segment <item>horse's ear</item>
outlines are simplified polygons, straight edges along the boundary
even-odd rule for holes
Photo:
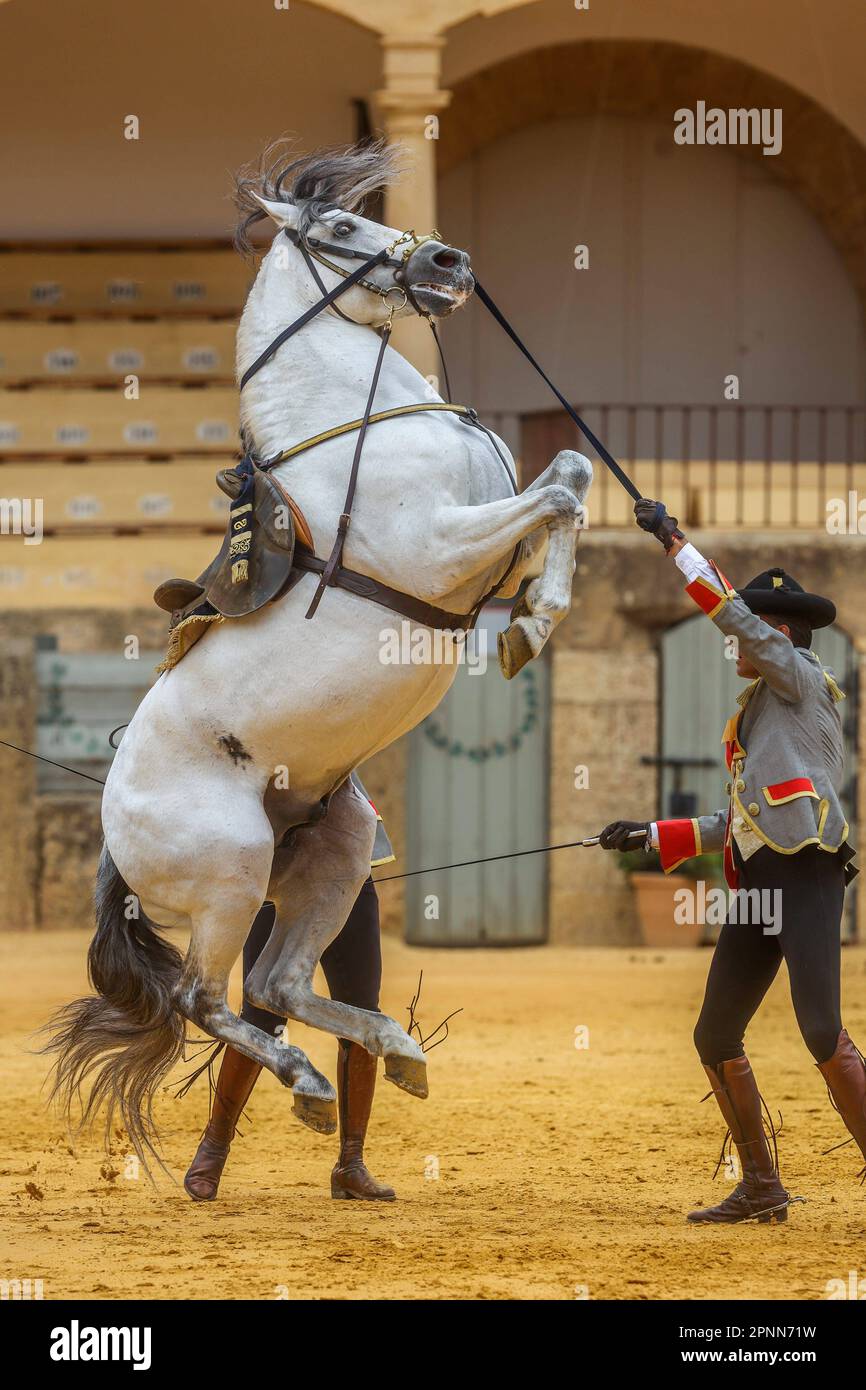
[[[281,228],[289,227],[293,228],[297,226],[299,210],[296,204],[282,201],[273,201],[262,197],[257,194],[253,193],[255,200],[259,205],[276,223]]]

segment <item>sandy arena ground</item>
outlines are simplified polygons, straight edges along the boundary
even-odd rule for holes
[[[162,1299],[250,1298],[645,1299],[825,1298],[827,1281],[866,1271],[866,1191],[854,1181],[859,1161],[852,1147],[821,1156],[844,1133],[792,1022],[786,978],[778,980],[750,1039],[752,1058],[767,1098],[784,1113],[783,1172],[792,1191],[808,1198],[783,1227],[689,1228],[682,1217],[687,1208],[725,1195],[727,1180],[710,1181],[722,1130],[714,1104],[699,1105],[706,1088],[689,1039],[710,956],[705,952],[536,949],[521,951],[431,952],[386,941],[383,1007],[402,1020],[421,967],[425,972],[422,1022],[429,1024],[462,1005],[449,1041],[430,1055],[431,1099],[419,1102],[380,1080],[368,1149],[372,1171],[396,1185],[400,1200],[392,1205],[333,1202],[327,1185],[335,1140],[314,1135],[290,1116],[290,1097],[270,1075],[260,1080],[216,1204],[196,1205],[163,1177],[157,1189],[125,1173],[123,1138],[108,1163],[97,1139],[71,1143],[40,1097],[45,1061],[27,1054],[30,1032],[56,1005],[83,991],[86,939],[78,933],[0,936],[2,1019],[2,1278],[43,1278],[45,1298]],[[161,1100],[168,1165],[180,1179],[206,1118],[207,1088],[201,1083],[185,1101]],[[844,955],[846,1022],[855,1038],[866,1039],[866,949],[848,949]],[[333,1042],[298,1027],[292,1037],[333,1078]],[[589,1050],[575,1049],[575,1028],[589,1027]]]

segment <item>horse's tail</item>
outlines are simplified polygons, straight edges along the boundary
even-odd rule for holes
[[[107,1107],[106,1139],[109,1135],[117,1113],[135,1150],[147,1170],[149,1154],[163,1167],[157,1151],[158,1135],[152,1111],[153,1099],[162,1081],[184,1052],[185,1025],[172,1004],[172,991],[181,973],[181,952],[158,936],[156,927],[142,911],[104,845],[98,869],[95,894],[97,928],[88,952],[88,975],[97,993],[71,1002],[59,1010],[45,1027],[50,1039],[42,1051],[55,1054],[51,1095],[69,1119],[76,1099],[81,1102],[81,1129],[90,1123],[104,1103]],[[82,1088],[90,1084],[86,1101]]]

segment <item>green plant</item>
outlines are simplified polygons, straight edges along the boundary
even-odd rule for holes
[[[617,854],[617,868],[629,875],[636,873],[662,873],[660,860],[657,851],[630,850],[625,852]]]
[[[708,883],[724,881],[723,855],[719,852],[713,852],[700,855],[686,861],[678,868],[676,872],[693,880],[702,880]]]

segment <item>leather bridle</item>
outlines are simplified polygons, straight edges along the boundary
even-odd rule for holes
[[[411,303],[416,312],[429,321],[441,357],[441,347],[431,316],[421,309],[408,287],[397,284],[383,287],[368,279],[369,272],[380,265],[403,270],[414,251],[429,240],[442,240],[436,230],[419,236],[412,230],[401,233],[389,246],[372,253],[311,237],[303,237],[295,228],[284,228],[286,237],[300,252],[310,273],[322,295],[322,299],[276,337],[265,351],[248,367],[240,378],[239,389],[243,389],[248,382],[271,358],[281,345],[325,309],[331,307],[347,322],[358,323],[341,312],[335,302],[338,297],[357,285],[379,296],[391,311],[385,327],[389,332],[394,313]],[[343,283],[328,292],[313,262],[321,264],[341,277]],[[329,261],[320,248],[328,250],[332,255],[364,263],[356,270],[351,272]],[[405,240],[408,244],[399,256],[393,254]],[[401,302],[388,299],[395,292],[402,296]]]
[[[294,228],[285,228],[287,238],[300,252],[323,297],[277,336],[241,376],[240,389],[272,358],[282,344],[330,306],[346,321],[356,323],[341,312],[334,301],[357,284],[378,295],[389,309],[388,318],[380,330],[381,340],[363,417],[345,428],[358,429],[345,502],[331,553],[327,561],[298,552],[296,564],[320,574],[319,583],[305,616],[312,619],[327,586],[350,587],[351,580],[366,579],[342,568],[342,554],[350,523],[363,446],[369,426],[378,419],[411,414],[434,405],[409,405],[373,416],[372,407],[395,312],[411,302],[416,311],[429,321],[441,357],[441,347],[431,316],[419,308],[409,288],[396,284],[383,288],[367,278],[371,270],[380,264],[402,270],[415,250],[429,240],[442,241],[437,231],[419,236],[413,231],[403,232],[393,243],[370,256],[352,247],[303,236]],[[444,628],[473,627],[482,606],[501,588],[514,566],[520,549],[517,545],[505,574],[481,599],[469,615],[457,615],[423,604],[426,623]],[[453,411],[462,422],[478,426],[490,440],[506,472],[514,495],[518,489],[495,438],[478,420],[475,412],[449,402],[437,408]],[[418,612],[418,600],[388,588],[388,605],[411,617]],[[248,454],[251,465],[265,472],[301,449],[296,446],[262,462]],[[342,282],[328,292],[313,262],[318,262],[339,275]],[[363,261],[357,269],[351,272],[329,261],[322,250],[341,258]],[[344,431],[342,426],[303,442],[303,451]],[[389,298],[396,291],[403,297],[399,303]],[[368,584],[383,591],[385,587],[367,579]],[[447,370],[442,360],[447,384]]]

